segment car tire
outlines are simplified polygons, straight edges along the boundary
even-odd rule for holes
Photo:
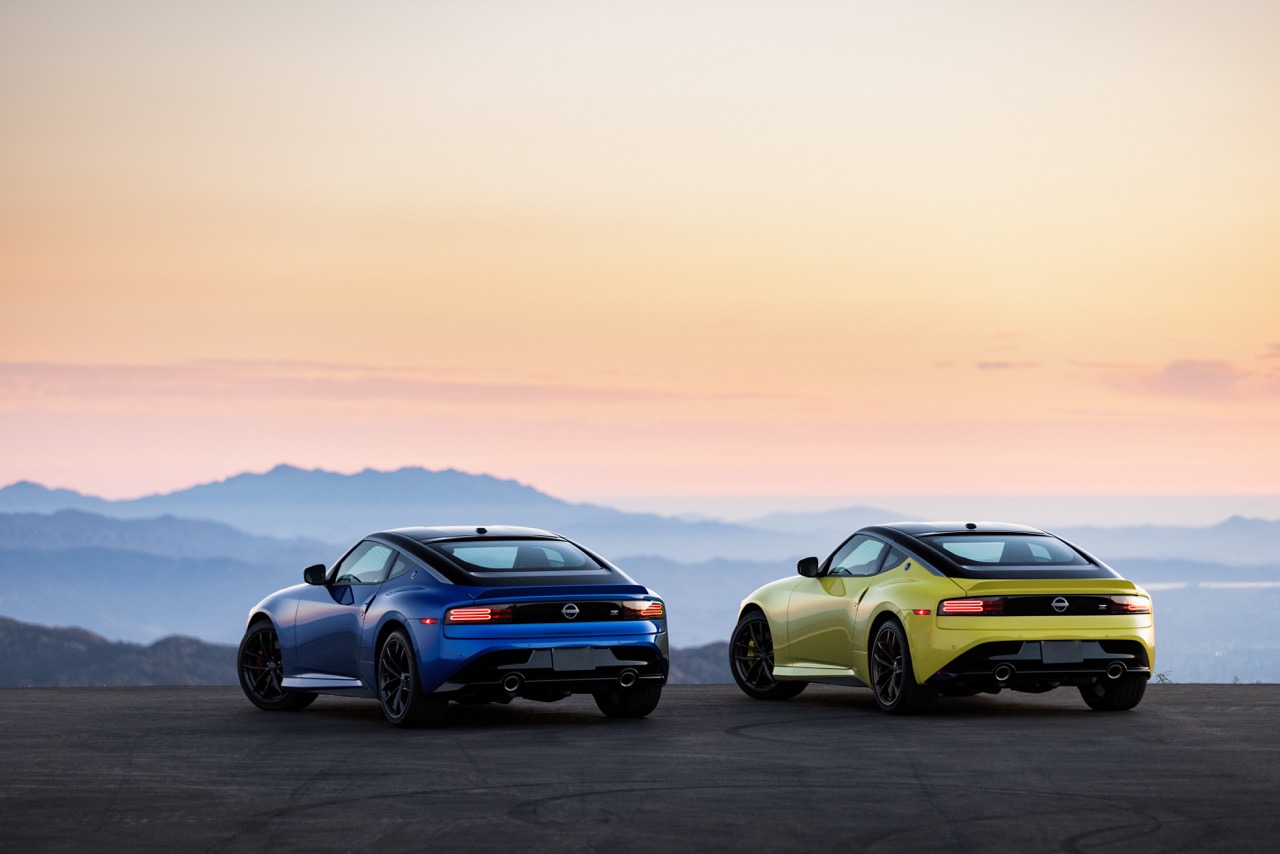
[[[269,711],[293,711],[306,707],[317,698],[314,693],[289,690],[283,687],[283,659],[278,637],[273,625],[268,620],[259,620],[248,628],[239,646],[237,657],[237,669],[241,687],[248,699],[259,708]]]
[[[804,691],[808,683],[801,681],[778,681],[774,675],[774,654],[771,632],[766,616],[761,611],[752,611],[743,615],[736,626],[729,645],[729,663],[731,672],[739,688],[749,696],[756,699],[775,700],[791,699]]]
[[[918,685],[915,680],[909,644],[904,630],[898,622],[889,618],[879,625],[873,637],[869,651],[871,685],[878,707],[887,713],[895,715],[910,715],[922,713],[931,705],[937,693],[927,686]]]
[[[409,637],[402,629],[395,629],[387,636],[379,648],[376,669],[378,695],[385,718],[395,726],[407,728],[438,725],[444,721],[448,702],[445,698],[422,693],[414,649]]]
[[[1148,680],[1142,676],[1129,674],[1113,681],[1079,686],[1080,693],[1086,704],[1095,711],[1125,711],[1134,708],[1143,698]]]
[[[592,695],[601,712],[610,718],[643,718],[656,709],[662,695],[662,685],[658,684],[648,685],[642,684],[626,688],[618,687],[603,691],[596,692]]]

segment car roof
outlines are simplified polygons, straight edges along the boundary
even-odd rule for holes
[[[541,529],[517,526],[497,525],[499,526],[414,526],[390,529],[373,534],[370,536],[389,535],[404,537],[422,543],[452,539],[492,537],[496,539],[507,538],[540,538],[563,539],[560,535]]]
[[[1046,531],[1030,526],[1012,523],[992,522],[935,521],[937,522],[894,522],[869,526],[861,530],[869,533],[877,529],[887,529],[914,537],[938,534],[970,534],[1015,533],[1046,535]]]

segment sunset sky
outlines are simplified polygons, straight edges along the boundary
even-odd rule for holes
[[[512,477],[569,500],[671,500],[673,512],[713,498],[853,498],[901,495],[1280,495],[1280,3],[1264,2],[855,3],[647,2],[76,2],[0,0],[0,486],[23,478],[117,498],[166,491],[282,463],[342,471],[420,465]]]

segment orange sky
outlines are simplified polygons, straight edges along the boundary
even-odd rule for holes
[[[1274,3],[618,3],[8,2],[0,16],[0,485],[24,478],[116,497],[172,489],[282,462],[346,471],[420,464],[514,477],[564,497],[999,494],[1280,494],[1280,6]]]

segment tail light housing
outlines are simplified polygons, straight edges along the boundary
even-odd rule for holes
[[[461,606],[450,608],[445,612],[445,624],[477,624],[506,623],[511,621],[514,609],[513,605],[492,605],[490,606]]]
[[[652,620],[665,618],[665,612],[664,602],[656,600],[629,600],[621,602],[623,606],[620,616],[625,619]]]
[[[972,597],[970,598],[944,600],[940,602],[937,612],[939,616],[971,616],[1002,615],[1004,611],[1004,597]]]
[[[1111,605],[1109,613],[1116,614],[1151,614],[1151,603],[1148,597],[1136,595],[1114,595],[1110,597]]]

